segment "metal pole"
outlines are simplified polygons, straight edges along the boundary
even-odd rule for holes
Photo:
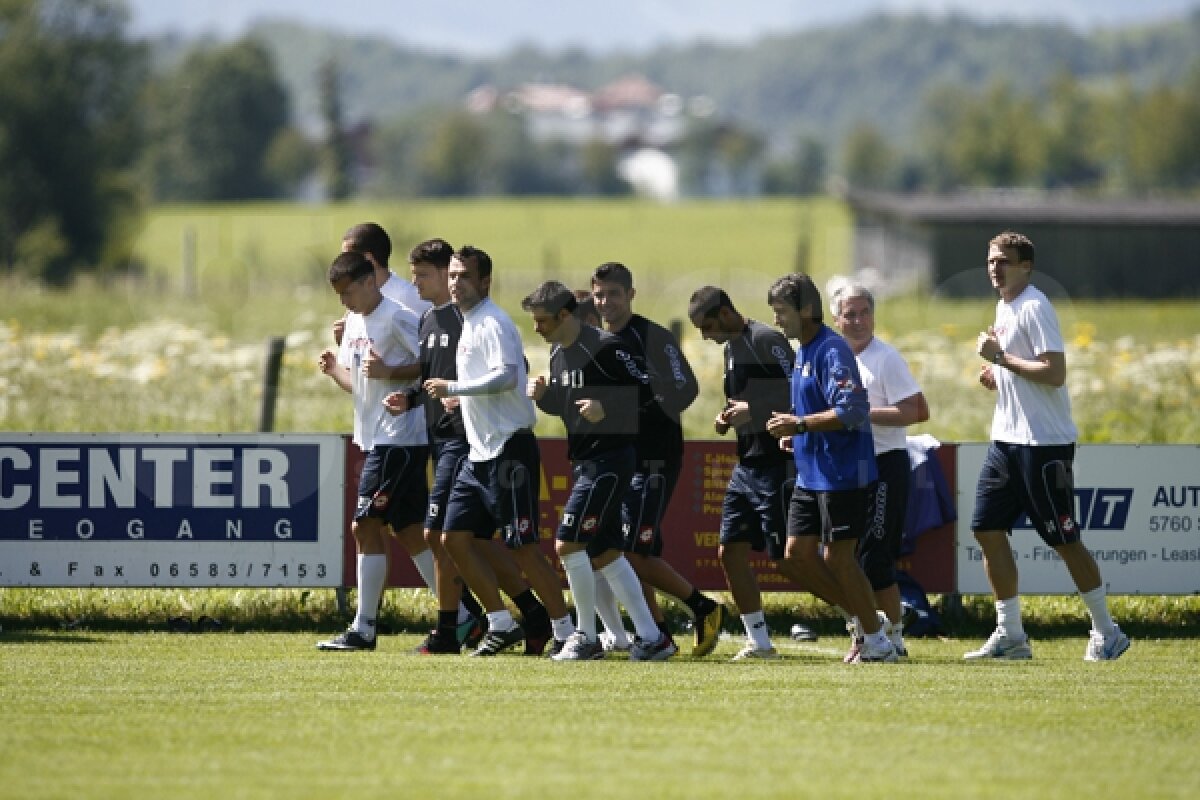
[[[285,344],[285,339],[281,337],[273,337],[268,340],[267,358],[265,364],[260,415],[259,432],[271,432],[274,428],[275,409],[277,398],[280,375]]]

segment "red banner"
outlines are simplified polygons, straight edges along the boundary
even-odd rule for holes
[[[728,589],[717,555],[723,495],[737,458],[733,441],[687,441],[683,469],[664,523],[664,558],[699,589],[720,591]],[[566,439],[543,438],[539,440],[542,461],[540,527],[543,548],[557,567],[553,538],[570,489],[570,466],[566,456]],[[948,524],[920,536],[916,552],[902,559],[899,565],[908,572],[930,593],[954,592],[954,525]],[[356,586],[354,542],[350,530],[363,454],[352,445],[347,446],[345,555],[344,584]],[[751,558],[763,591],[798,591],[797,587],[781,574],[765,554]],[[388,585],[398,587],[419,587],[423,583],[410,559],[394,544]],[[944,446],[936,451],[953,494],[954,447]]]

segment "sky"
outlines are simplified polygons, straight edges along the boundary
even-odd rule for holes
[[[129,0],[134,33],[148,35],[175,32],[190,36],[207,33],[233,39],[259,19],[288,19],[351,33],[379,35],[399,43],[478,56],[495,55],[527,42],[552,51],[578,46],[596,53],[646,50],[661,44],[686,44],[699,39],[743,43],[767,35],[850,21],[873,11],[969,12],[977,17],[1062,22],[1081,29],[1174,17],[1200,6],[1200,0],[600,0],[437,0],[433,2],[402,2],[395,0]]]

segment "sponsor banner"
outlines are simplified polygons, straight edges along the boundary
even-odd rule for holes
[[[339,586],[342,574],[344,437],[271,434],[110,434],[0,434],[0,586],[212,587]]]
[[[1074,465],[1075,520],[1082,532],[1083,544],[1093,553],[1110,594],[1189,594],[1200,592],[1200,447],[1192,445],[1083,445],[1077,448]],[[990,594],[980,550],[970,529],[976,481],[987,450],[987,444],[958,445],[958,510],[957,547],[958,589],[963,594]],[[1075,590],[1065,566],[1024,517],[1014,527],[1011,542],[1019,570],[1021,594],[1069,594]]]

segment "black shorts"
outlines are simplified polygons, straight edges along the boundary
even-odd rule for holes
[[[794,483],[793,470],[790,462],[758,466],[737,465],[732,472],[723,501],[720,537],[721,544],[748,542],[755,551],[766,551],[769,558],[776,561],[784,556],[788,509]]]
[[[564,508],[556,536],[559,541],[587,544],[588,554],[594,557],[612,549],[621,549],[621,500],[631,480],[635,467],[635,452],[631,445],[607,451],[589,459],[573,462],[572,467],[572,487]]]
[[[789,507],[787,537],[819,536],[823,544],[848,540],[858,541],[867,527],[868,512],[874,485],[863,488],[832,491],[812,491],[798,486],[794,489]]]
[[[498,528],[503,530],[505,544],[513,549],[539,541],[538,518],[538,496],[540,485],[540,453],[535,436],[530,431],[518,431],[512,435],[496,458],[483,462],[462,461],[451,490],[443,523],[445,531],[468,531],[482,539],[490,539]]]
[[[673,463],[650,465],[640,463],[632,478],[621,501],[621,519],[622,549],[627,552],[650,556],[661,556],[663,551],[663,537],[661,525],[681,472],[681,464],[677,461]]]
[[[895,584],[895,563],[900,554],[906,515],[910,473],[911,469],[907,449],[897,449],[876,455],[876,461],[879,478],[872,494],[867,530],[859,542],[859,561],[874,590],[886,589]]]
[[[360,477],[355,521],[368,517],[381,519],[397,531],[423,520],[428,500],[428,489],[426,481],[426,467],[429,451],[427,446],[377,446],[366,453]]]
[[[1075,518],[1073,466],[1075,444],[1036,446],[991,442],[977,483],[975,507],[971,523],[972,531],[1002,530],[1009,532],[1024,512],[1045,543],[1053,547],[1080,541],[1080,532]]]
[[[433,531],[442,531],[449,499],[458,471],[469,456],[469,442],[464,438],[443,440],[435,440],[430,448],[433,466],[433,480],[429,495],[429,499],[425,521],[425,529]]]

